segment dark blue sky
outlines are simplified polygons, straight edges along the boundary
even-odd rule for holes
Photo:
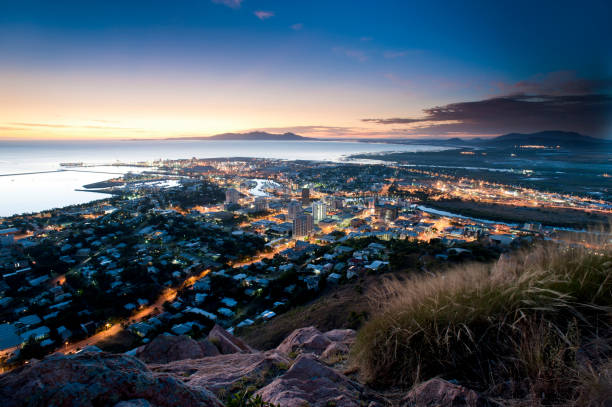
[[[108,128],[127,137],[128,129],[148,135],[206,134],[255,128],[300,130],[311,135],[365,135],[380,136],[465,134],[472,135],[531,130],[511,123],[522,118],[522,110],[509,121],[490,117],[486,125],[465,125],[481,122],[463,102],[509,97],[517,103],[516,94],[522,94],[520,109],[535,109],[539,114],[568,103],[567,96],[590,97],[580,111],[587,114],[562,124],[568,130],[581,130],[601,137],[607,135],[612,54],[611,1],[567,2],[533,2],[281,1],[234,0],[138,1],[20,1],[0,2],[0,85],[5,91],[0,98],[0,137],[59,136],[59,129],[74,136],[85,136],[92,122],[116,122]],[[443,120],[428,108],[458,103],[463,115]],[[529,121],[534,131],[548,127],[549,122]],[[594,102],[591,95],[605,95]],[[492,115],[506,116],[497,109]]]

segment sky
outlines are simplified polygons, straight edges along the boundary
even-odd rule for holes
[[[242,0],[52,1],[0,0],[0,139],[74,139],[198,137],[221,133],[261,130],[317,137],[417,138],[490,136],[513,132],[564,130],[605,138],[612,138],[612,30],[610,1],[433,1],[289,0],[276,1]]]

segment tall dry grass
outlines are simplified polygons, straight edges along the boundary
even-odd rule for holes
[[[389,281],[371,298],[380,311],[359,332],[351,357],[366,381],[379,386],[405,386],[437,376],[455,379],[492,395],[529,399],[531,403],[557,403],[576,402],[597,388],[592,372],[601,372],[610,355],[610,340],[612,308],[612,250],[606,244],[591,248],[544,245],[530,251],[504,257],[492,265],[469,265],[436,275],[415,277],[406,281]],[[597,342],[601,344],[596,352],[589,351],[588,344]]]

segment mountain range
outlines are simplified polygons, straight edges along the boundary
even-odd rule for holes
[[[278,134],[261,131],[254,131],[245,133],[225,133],[207,137],[186,137],[182,139],[242,141],[349,141],[403,143],[411,143],[457,146],[478,146],[498,148],[510,148],[523,145],[534,145],[575,149],[612,147],[612,141],[583,135],[575,132],[557,131],[545,131],[533,133],[511,133],[491,138],[478,138],[462,139],[457,137],[446,139],[352,139],[324,139],[301,136],[291,132]]]
[[[511,147],[521,145],[530,145],[557,146],[564,148],[580,148],[602,146],[608,145],[612,146],[611,141],[583,135],[575,132],[553,131],[544,131],[530,134],[512,133],[500,136],[491,139],[471,140],[469,142],[475,142],[479,144],[494,147]]]
[[[254,132],[242,133],[225,133],[207,137],[190,137],[189,139],[215,140],[242,141],[294,141],[317,140],[317,139],[301,136],[288,132],[281,134],[277,134],[259,131],[252,131]]]

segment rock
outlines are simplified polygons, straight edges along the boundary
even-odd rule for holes
[[[454,384],[439,378],[433,378],[414,387],[401,402],[401,407],[427,407],[431,406],[442,407],[460,406],[475,407],[486,406],[488,403],[474,391],[459,385]]]
[[[362,386],[316,360],[315,356],[308,354],[304,354],[299,356],[291,368],[285,373],[260,390],[256,394],[261,396],[264,401],[283,407],[300,407],[306,405],[313,407],[322,407],[332,405],[339,407],[357,407],[368,403],[360,398],[363,391]]]
[[[295,330],[286,338],[281,343],[276,349],[280,352],[288,355],[294,353],[308,352],[320,355],[332,342],[331,340],[317,329],[313,326]]]
[[[220,355],[220,352],[218,348],[211,342],[206,338],[197,341],[198,344],[202,350],[203,354],[203,357]]]
[[[208,340],[217,347],[221,354],[244,353],[252,353],[253,349],[248,346],[245,342],[235,337],[219,326],[215,325],[208,335]]]
[[[329,345],[321,355],[320,359],[328,363],[333,364],[337,362],[343,358],[343,357],[349,353],[349,347],[343,343],[338,342],[334,342]]]
[[[29,406],[55,406],[70,407],[113,406],[123,401],[143,400],[156,407],[175,406],[220,407],[221,403],[213,394],[203,388],[190,387],[172,377],[155,375],[150,371],[144,363],[132,357],[101,352],[86,352],[68,356],[59,354],[52,355],[32,365],[26,365],[0,376],[0,405],[6,407]]]
[[[324,335],[333,342],[340,342],[348,346],[352,345],[356,338],[356,331],[351,329],[337,329],[326,332]]]
[[[237,353],[222,355],[195,360],[186,360],[157,365],[149,365],[152,371],[171,375],[180,379],[190,386],[202,386],[214,392],[219,396],[223,397],[238,390],[240,386],[250,386],[263,387],[289,368],[291,362],[286,356],[274,351],[243,354]]]
[[[102,350],[98,347],[94,345],[89,345],[78,351],[77,353],[92,352],[102,352]]]
[[[313,353],[317,355],[322,355],[328,347],[334,343],[340,344],[330,349],[330,353],[342,350],[344,353],[348,353],[348,347],[354,342],[356,335],[356,331],[349,329],[338,329],[322,333],[313,326],[299,329],[292,332],[277,348],[278,351],[286,354],[299,353]]]
[[[116,404],[115,405],[114,407],[151,407],[151,404],[147,401],[143,399],[135,399],[133,400],[123,401]]]
[[[197,359],[208,356],[214,356],[219,354],[218,349],[207,340],[201,341],[197,341],[187,336],[159,335],[145,346],[140,348],[136,351],[135,356],[147,363],[166,363],[179,360],[188,359]]]

